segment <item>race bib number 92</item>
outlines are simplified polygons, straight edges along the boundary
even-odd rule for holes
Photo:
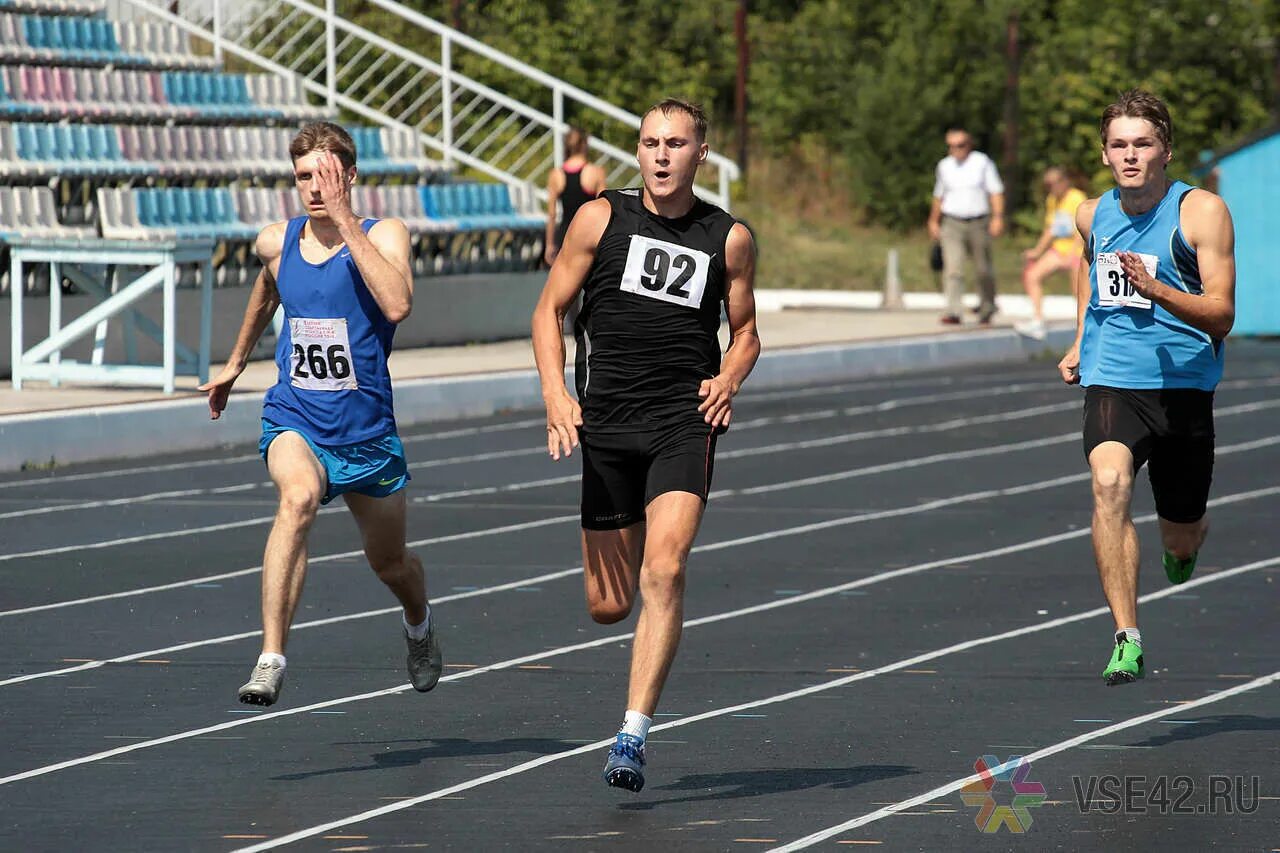
[[[290,378],[292,386],[308,390],[327,391],[353,390],[358,388],[352,360],[346,319],[291,318],[289,322],[292,347],[290,362]]]
[[[711,259],[706,253],[680,245],[639,235],[632,235],[620,290],[691,308],[699,308],[705,290]]]
[[[1099,305],[1105,307],[1123,307],[1152,309],[1152,302],[1134,289],[1117,254],[1108,252],[1102,252],[1097,255],[1095,263]],[[1138,253],[1138,256],[1142,261],[1149,276],[1156,278],[1158,256]]]

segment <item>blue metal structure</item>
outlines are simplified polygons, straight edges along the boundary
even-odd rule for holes
[[[1229,149],[1212,153],[1196,172],[1224,198],[1231,211],[1236,231],[1237,308],[1233,335],[1280,335],[1280,255],[1277,251],[1277,236],[1280,232],[1280,124],[1252,136]]]

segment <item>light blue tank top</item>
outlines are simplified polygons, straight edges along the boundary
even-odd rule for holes
[[[263,417],[283,427],[298,429],[318,444],[334,446],[361,443],[396,431],[387,361],[396,327],[381,313],[346,246],[322,264],[312,264],[302,257],[299,243],[307,216],[288,221],[276,284],[284,310],[284,323],[275,353],[279,380],[265,395]],[[366,219],[361,223],[366,235],[378,220]]]
[[[1143,254],[1145,265],[1160,282],[1196,295],[1203,292],[1195,250],[1186,242],[1180,227],[1180,206],[1192,186],[1175,181],[1157,206],[1140,216],[1129,216],[1121,208],[1118,188],[1102,196],[1097,205],[1090,233],[1090,300],[1085,316],[1080,358],[1081,384],[1136,389],[1189,388],[1212,391],[1221,379],[1225,355],[1223,343],[1131,291],[1114,256],[1119,250]]]

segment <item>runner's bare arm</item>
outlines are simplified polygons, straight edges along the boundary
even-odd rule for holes
[[[407,229],[401,220],[392,218],[381,220],[366,235],[361,225],[362,220],[353,213],[350,202],[350,184],[343,174],[340,162],[335,154],[327,153],[320,158],[316,174],[317,185],[328,212],[373,298],[388,321],[398,324],[408,317],[412,307],[413,278],[410,266],[410,237]]]
[[[703,400],[699,408],[706,422],[714,426],[728,426],[732,416],[732,398],[737,394],[759,357],[761,346],[757,331],[754,295],[756,252],[750,232],[741,224],[735,224],[726,241],[726,310],[731,338],[718,375],[702,382],[699,393]]]
[[[549,265],[553,264],[559,249],[554,242],[557,223],[557,204],[564,187],[564,180],[563,173],[557,169],[553,169],[548,177],[547,188],[547,199],[546,203],[547,219],[545,230],[544,249],[544,259]]]
[[[577,428],[582,425],[580,405],[569,393],[564,381],[565,349],[562,332],[565,316],[582,288],[595,257],[599,241],[609,223],[612,208],[607,200],[599,199],[583,205],[573,219],[532,316],[532,343],[547,413],[548,451],[553,459],[571,455],[572,448],[578,445]]]
[[[1182,231],[1196,254],[1203,290],[1201,294],[1193,294],[1152,279],[1137,255],[1126,252],[1119,254],[1127,276],[1136,290],[1180,319],[1218,340],[1225,338],[1231,330],[1235,316],[1235,272],[1233,223],[1226,205],[1221,198],[1207,191],[1195,189],[1184,200],[1181,211]]]
[[[275,223],[263,229],[257,238],[256,249],[263,265],[251,290],[241,327],[235,344],[226,364],[217,376],[197,389],[209,393],[210,419],[217,419],[225,408],[233,384],[245,368],[248,358],[274,314],[280,303],[275,277],[282,248],[285,223]]]
[[[1075,384],[1079,382],[1079,373],[1080,349],[1084,328],[1084,320],[1091,297],[1091,287],[1089,279],[1089,267],[1092,260],[1089,247],[1092,222],[1097,204],[1097,199],[1090,199],[1080,204],[1075,214],[1076,226],[1084,243],[1081,261],[1072,273],[1073,292],[1076,299],[1077,315],[1076,335],[1073,343],[1058,365],[1061,377],[1066,384]]]

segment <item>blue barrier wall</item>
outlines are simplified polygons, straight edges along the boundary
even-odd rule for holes
[[[1237,290],[1237,310],[1233,335],[1280,335],[1280,183],[1280,128],[1275,128],[1271,133],[1220,157],[1213,165],[1217,172],[1218,191],[1230,208],[1236,232]]]

